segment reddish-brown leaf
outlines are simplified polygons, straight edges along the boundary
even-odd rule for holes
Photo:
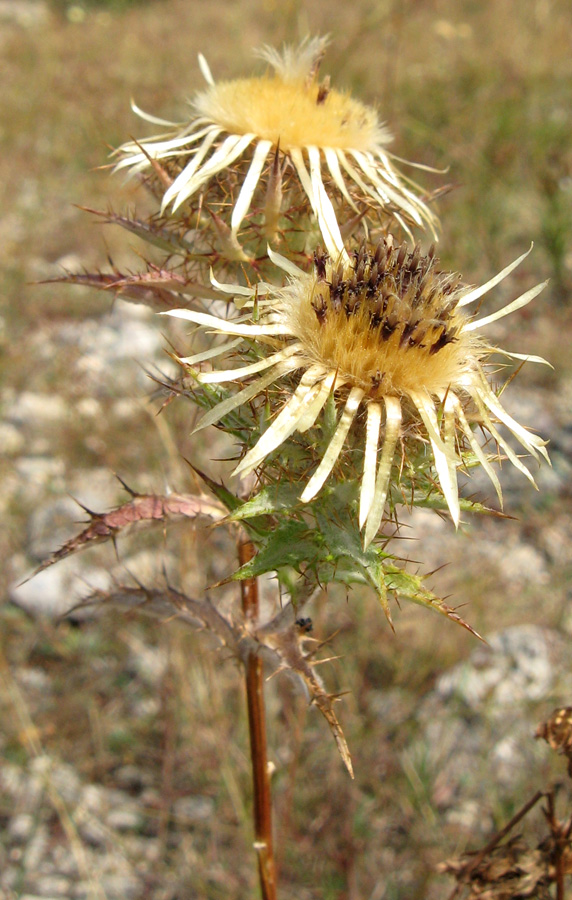
[[[110,539],[115,539],[120,532],[130,526],[141,523],[151,524],[181,518],[195,519],[199,517],[206,517],[213,521],[219,521],[227,515],[223,506],[213,499],[199,495],[174,493],[166,496],[156,495],[135,495],[126,503],[106,513],[96,513],[86,510],[90,516],[90,522],[80,533],[69,540],[40,565],[35,571],[34,575],[70,555],[85,548]]]

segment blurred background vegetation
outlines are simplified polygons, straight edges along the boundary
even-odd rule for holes
[[[35,448],[1,449],[3,594],[31,568],[29,519],[40,504],[73,491],[71,472],[116,471],[136,489],[193,488],[183,457],[195,459],[199,451],[189,438],[189,410],[174,404],[160,420],[136,361],[96,378],[76,376],[77,347],[51,352],[55,330],[110,313],[111,298],[64,286],[31,284],[70,269],[138,265],[136,240],[97,225],[77,204],[103,209],[151,208],[135,186],[100,170],[110,149],[142,132],[129,101],[163,118],[184,118],[185,102],[202,83],[196,53],[205,53],[216,79],[246,74],[253,67],[252,47],[298,40],[308,33],[331,33],[333,42],[323,67],[334,83],[377,107],[395,135],[394,152],[447,173],[413,173],[430,191],[450,185],[437,204],[442,220],[441,260],[474,284],[484,281],[535,242],[534,252],[510,279],[511,297],[547,277],[550,287],[529,307],[498,324],[494,339],[511,350],[545,355],[555,370],[525,366],[514,385],[524,421],[554,440],[555,476],[541,475],[539,495],[520,482],[506,494],[510,520],[470,522],[455,536],[451,524],[428,516],[417,525],[418,542],[397,548],[427,572],[448,564],[428,581],[485,636],[501,628],[529,623],[572,634],[569,587],[571,536],[569,449],[572,363],[569,348],[572,265],[572,8],[567,0],[354,0],[202,2],[195,0],[53,0],[48,4],[13,1],[0,6],[0,187],[3,214],[0,222],[2,415],[27,392],[62,399],[75,414],[35,435]],[[177,883],[164,897],[251,898],[254,884],[250,846],[250,779],[242,690],[235,667],[211,651],[207,640],[169,624],[107,617],[79,625],[35,620],[7,602],[0,610],[3,683],[0,756],[25,768],[32,751],[24,721],[30,721],[43,752],[72,764],[86,780],[113,786],[116,770],[130,762],[144,770],[164,798],[164,808],[150,811],[144,827],[163,841],[165,856],[152,873],[158,884]],[[342,658],[321,671],[330,685],[349,691],[339,708],[358,776],[350,783],[324,725],[276,678],[269,689],[270,752],[275,761],[276,821],[283,899],[443,898],[447,884],[434,874],[433,865],[472,842],[472,835],[441,814],[433,769],[407,749],[423,732],[417,713],[442,673],[475,649],[473,637],[415,607],[396,611],[396,635],[391,633],[373,597],[357,590],[321,599],[312,613],[320,639],[337,630],[332,653]],[[518,773],[513,792],[498,789],[485,757],[466,778],[483,784],[484,819],[498,824],[538,786],[539,767]],[[177,529],[169,539],[183,583],[207,553],[216,554],[211,570],[230,572],[232,547]],[[170,818],[170,801],[188,793],[212,798],[215,814],[188,829]],[[58,702],[37,705],[25,689],[11,690],[23,668],[48,673]],[[29,454],[59,460],[58,474],[35,489],[19,460]],[[131,659],[154,649],[168,662],[153,682]],[[126,429],[115,414],[126,389],[137,410]],[[553,697],[540,698],[541,713],[550,712]],[[151,715],[141,714],[142,702],[152,697]],[[97,413],[85,418],[95,396]],[[214,453],[203,445],[204,461]]]

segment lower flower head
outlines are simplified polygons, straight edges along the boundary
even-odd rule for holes
[[[397,245],[389,237],[373,247],[364,243],[349,255],[342,247],[337,254],[316,250],[312,274],[305,273],[282,256],[269,251],[272,260],[289,274],[288,284],[283,289],[261,284],[255,301],[251,289],[230,285],[216,285],[232,295],[249,296],[257,317],[229,321],[189,310],[172,310],[169,314],[222,333],[256,341],[272,349],[263,359],[238,368],[196,374],[200,383],[244,382],[244,387],[209,411],[198,427],[214,423],[276,382],[299,376],[297,386],[255,445],[246,454],[234,471],[245,474],[254,470],[296,431],[305,432],[316,423],[330,395],[341,410],[331,441],[300,497],[303,503],[314,499],[339,459],[351,428],[363,435],[364,463],[360,494],[360,526],[365,526],[364,542],[368,546],[380,527],[389,486],[393,462],[400,436],[424,441],[429,444],[440,484],[455,524],[460,516],[456,469],[462,463],[457,449],[468,444],[501,496],[497,475],[473,433],[467,415],[467,408],[509,458],[532,482],[532,476],[495,424],[500,422],[531,455],[548,457],[542,440],[522,427],[506,412],[487,381],[482,364],[495,350],[474,334],[478,328],[525,305],[545,287],[539,284],[494,314],[478,319],[463,310],[507,276],[524,258],[525,254],[480,288],[469,289],[456,274],[441,271],[432,249],[426,254]],[[184,362],[194,366],[199,357],[189,357]]]

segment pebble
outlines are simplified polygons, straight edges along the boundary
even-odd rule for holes
[[[43,504],[33,511],[28,521],[28,549],[31,556],[39,562],[45,559],[58,549],[70,538],[78,532],[78,518],[80,518],[78,506],[70,496],[62,496]]]
[[[160,647],[147,645],[132,634],[128,637],[130,650],[128,668],[135,673],[146,684],[151,687],[157,687],[163,678],[168,665],[168,657],[166,651]],[[139,569],[128,566],[129,570],[139,573]]]
[[[95,848],[103,848],[110,840],[110,831],[103,825],[96,821],[79,821],[76,816],[76,826],[81,839],[87,844]]]
[[[0,0],[0,22],[10,23],[25,28],[38,26],[47,22],[49,15],[48,5],[42,0]]]
[[[14,816],[10,821],[8,827],[8,836],[11,842],[19,844],[26,842],[31,836],[34,830],[35,824],[35,819],[33,815],[29,813],[22,813]]]
[[[86,565],[79,555],[68,557],[55,565],[40,572],[28,581],[11,585],[8,591],[10,601],[33,616],[46,616],[50,618],[56,618],[70,614],[77,619],[92,618],[96,613],[96,607],[91,606],[82,608],[78,608],[82,601],[95,590],[108,591],[111,581],[111,575],[106,569]]]
[[[494,825],[493,817],[485,811],[483,811],[482,805],[476,800],[470,800],[456,804],[457,806],[447,811],[444,818],[447,824],[465,832],[469,837],[478,832],[485,833],[492,832]]]
[[[103,408],[101,403],[96,398],[90,397],[83,397],[75,405],[75,412],[86,419],[101,419],[103,415]]]
[[[64,476],[66,472],[65,460],[47,455],[39,456],[27,456],[21,457],[16,461],[15,468],[20,478],[21,496],[27,501],[38,500],[40,490],[46,491],[49,489],[63,493],[65,489]]]
[[[68,896],[71,888],[70,882],[66,877],[55,875],[39,877],[34,887],[35,891],[40,897],[45,898],[56,897],[63,898]]]
[[[19,887],[18,897],[27,896],[48,900],[52,897],[90,900],[93,896],[93,883],[80,880],[76,853],[71,848],[66,834],[51,824],[54,812],[52,803],[45,789],[49,782],[66,805],[76,833],[82,844],[82,852],[87,869],[97,874],[97,883],[107,900],[134,900],[142,895],[142,883],[127,860],[157,860],[158,840],[132,833],[140,831],[146,819],[146,810],[143,803],[134,801],[125,791],[84,783],[72,765],[62,763],[44,755],[32,760],[24,771],[9,765],[2,768],[0,783],[6,808],[19,809],[8,822],[2,834],[2,845],[6,851],[3,868],[0,873],[0,896]],[[146,778],[135,767],[126,765],[120,770],[123,782],[141,784]]]
[[[26,439],[22,432],[12,423],[4,421],[0,421],[0,455],[10,457],[16,456],[22,452],[26,445]]]
[[[50,424],[59,423],[66,419],[69,413],[69,407],[63,397],[57,394],[44,394],[25,391],[18,394],[11,406],[5,412],[5,416],[8,421],[21,426],[36,427],[45,427]]]
[[[143,824],[143,818],[141,814],[138,810],[124,807],[110,811],[106,817],[106,824],[108,828],[113,829],[119,832],[134,831],[139,831]]]
[[[100,815],[106,804],[106,794],[105,790],[102,786],[94,784],[87,784],[80,790],[78,805],[88,813],[96,816]]]
[[[29,841],[26,846],[22,862],[23,870],[33,875],[37,873],[47,853],[49,840],[48,830],[45,824],[40,824],[36,828]],[[44,893],[52,894],[52,888]]]
[[[61,327],[58,336],[63,343],[72,344],[80,351],[80,357],[77,364],[80,371],[92,369],[102,371],[123,360],[143,360],[147,363],[155,356],[163,353],[163,340],[160,333],[158,320],[152,311],[143,306],[139,306],[116,300],[110,313],[98,319],[90,319],[77,323],[67,323]]]
[[[149,780],[148,776],[144,771],[133,765],[124,765],[114,772],[114,780],[121,789],[132,791],[140,791]]]
[[[59,764],[53,767],[50,773],[50,782],[66,805],[73,806],[77,803],[80,787],[80,779],[74,768],[68,764]]]
[[[554,692],[559,678],[559,668],[555,663],[555,658],[564,656],[568,642],[557,633],[534,626],[514,626],[488,638],[488,646],[476,648],[467,662],[460,663],[437,681],[436,692],[445,702],[454,695],[470,708],[476,710],[486,701],[497,707],[509,706],[524,701],[534,701]]]
[[[135,876],[117,875],[105,875],[100,878],[100,886],[105,897],[109,900],[138,900],[142,896],[141,892],[142,886],[139,880]]]
[[[557,705],[567,705],[572,694],[572,674],[569,666],[572,642],[558,632],[536,626],[515,626],[491,635],[488,646],[477,647],[468,658],[441,675],[432,691],[424,698],[416,714],[420,729],[404,752],[404,769],[413,773],[421,772],[436,807],[447,817],[459,810],[470,811],[472,803],[478,803],[483,817],[471,828],[474,838],[478,830],[484,834],[490,829],[489,813],[497,807],[499,795],[518,796],[533,772],[540,772],[549,755],[540,742],[532,740],[537,724]]]
[[[63,900],[63,897],[68,896],[62,894],[50,896],[35,894],[26,893],[19,896],[19,900]]]
[[[27,692],[33,692],[41,695],[45,697],[52,692],[52,682],[48,674],[42,669],[38,667],[26,667],[22,666],[13,670],[13,674],[19,685]]]
[[[213,816],[214,812],[214,803],[212,799],[208,797],[195,795],[178,798],[173,805],[173,817],[178,820],[181,826],[187,823],[199,822],[207,820]]]

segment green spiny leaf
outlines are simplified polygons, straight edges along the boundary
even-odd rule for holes
[[[386,565],[386,584],[388,589],[394,591],[400,596],[404,597],[411,601],[428,609],[435,610],[463,627],[478,638],[483,640],[476,630],[461,618],[455,610],[435,595],[424,586],[422,577],[408,573],[395,565]]]
[[[300,505],[300,487],[289,484],[276,484],[264,488],[257,493],[255,497],[245,503],[233,512],[231,518],[236,521],[243,520],[262,515],[272,515],[282,511],[291,510]]]
[[[88,207],[80,206],[79,208],[103,219],[106,224],[115,224],[129,231],[148,243],[170,253],[185,253],[187,259],[198,258],[204,258],[204,254],[193,253],[193,245],[178,233],[173,230],[163,227],[156,218],[145,221],[117,214],[112,211],[105,212]]]
[[[269,536],[260,548],[256,556],[248,563],[243,566],[232,576],[232,580],[241,580],[261,575],[288,566],[298,571],[303,563],[311,563],[316,554],[316,547],[305,523],[290,520],[285,522]]]

